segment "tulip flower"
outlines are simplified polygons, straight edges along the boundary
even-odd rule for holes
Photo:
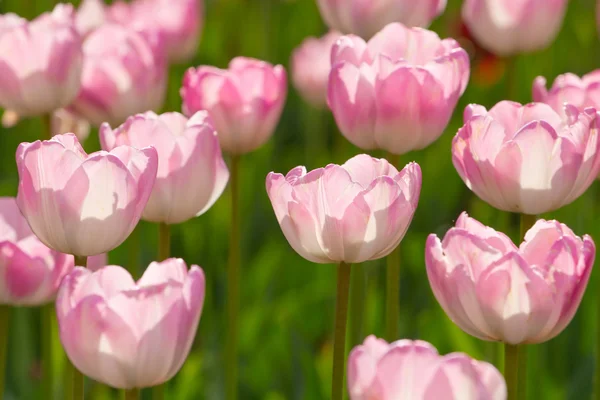
[[[228,181],[229,173],[221,154],[217,135],[206,112],[201,110],[189,119],[178,113],[173,112],[160,115],[150,112],[130,117],[124,124],[114,130],[106,123],[100,127],[100,139],[104,150],[111,150],[118,146],[126,145],[138,148],[154,146],[158,153],[158,174],[152,193],[142,216],[145,220],[170,224],[180,223],[206,212],[221,195]]]
[[[190,350],[200,317],[205,295],[205,278],[202,269],[195,265],[189,270],[182,259],[169,259],[160,263],[154,262],[149,265],[141,279],[135,282],[126,270],[118,266],[108,266],[94,272],[78,267],[64,279],[57,298],[56,307],[61,341],[68,357],[77,369],[93,379],[115,388],[126,389],[142,388],[158,385],[171,379],[181,368]]]
[[[447,126],[458,100],[466,88],[469,77],[469,57],[454,39],[441,39],[433,32],[418,28],[407,28],[400,24],[390,24],[366,43],[358,37],[351,35],[340,38],[332,50],[332,67],[328,88],[328,102],[340,130],[349,141],[363,150],[382,149],[394,154],[403,154],[410,151],[425,148],[439,137]]]
[[[363,344],[356,347],[350,353],[348,364],[348,386],[351,400],[365,400],[369,399],[386,400],[506,400],[507,390],[504,378],[494,366],[486,362],[477,361],[464,354],[456,353],[441,356],[432,345],[424,341],[400,340],[390,343],[370,335],[365,339]]]
[[[82,1],[77,10],[75,18],[77,30],[79,31],[82,36],[86,36],[93,31],[106,23],[106,17],[105,4],[103,0],[82,0]]]
[[[305,39],[299,47],[294,50],[291,61],[292,67],[292,80],[295,87],[306,101],[315,107],[319,108],[326,105],[327,97],[327,85],[331,68],[331,57],[330,55],[332,47],[340,36],[338,32],[332,31],[320,38],[310,37]]]
[[[329,27],[347,34],[355,34],[367,39],[371,37],[389,23],[398,22],[411,27],[427,27],[433,19],[443,13],[446,7],[446,0],[420,0],[416,1],[406,0],[318,0],[318,4],[321,15]]]
[[[285,176],[271,172],[266,179],[267,191],[279,223],[287,240],[295,251],[307,260],[318,263],[356,263],[382,258],[391,252],[400,242],[408,228],[418,204],[421,185],[421,171],[418,164],[410,163],[400,172],[384,159],[376,159],[366,155],[357,155],[341,166],[332,164],[309,172],[303,167],[296,167]]]
[[[67,105],[77,96],[80,86],[83,59],[82,50],[82,40],[75,27],[73,8],[69,5],[58,4],[51,13],[45,13],[30,22],[14,14],[0,15],[0,106],[11,111],[20,116],[37,116],[47,114]]]
[[[464,0],[462,11],[462,16],[469,30],[481,46],[493,53],[500,56],[508,56],[541,50],[547,47],[553,42],[561,28],[568,0],[521,0],[517,1],[497,0]]]
[[[165,97],[166,81],[166,64],[157,44],[153,42],[151,37],[115,24],[107,24],[93,31],[86,39],[83,46],[84,60],[81,91],[69,109],[98,127],[102,122],[108,122],[113,125],[120,125],[131,115],[161,108]]]
[[[91,129],[89,122],[79,117],[66,109],[59,109],[52,114],[51,119],[51,130],[52,136],[69,133],[74,133],[80,143],[84,142],[88,137]]]
[[[572,319],[579,305],[589,279],[595,255],[595,246],[590,236],[578,237],[565,225],[555,221],[538,220],[525,236],[524,242],[518,247],[505,235],[487,227],[463,213],[457,221],[455,227],[449,230],[442,241],[434,234],[429,236],[426,245],[426,264],[428,277],[435,296],[447,315],[464,331],[483,340],[502,341],[510,344],[537,343],[549,340],[561,333]]]
[[[60,252],[85,257],[107,252],[121,244],[136,226],[150,195],[156,177],[158,161],[156,149],[149,147],[140,150],[126,146],[118,146],[110,152],[101,151],[87,155],[73,134],[56,135],[50,140],[19,144],[16,157],[19,176],[18,206],[35,234],[45,245]]]
[[[595,110],[589,109],[580,112],[574,106],[566,105],[565,112],[568,118],[563,120],[550,106],[540,103],[522,104],[506,101],[502,101],[488,111],[480,105],[470,105],[465,109],[464,118],[465,125],[459,130],[453,141],[452,148],[454,166],[465,183],[476,195],[494,207],[502,210],[534,215],[555,210],[574,201],[590,186],[600,171],[600,142],[598,138],[598,123]]]
[[[533,101],[545,103],[549,105],[564,118],[566,118],[564,104],[568,103],[576,107],[582,112],[585,108],[591,107],[600,110],[600,68],[580,78],[572,73],[568,73],[558,76],[555,80],[550,90],[546,90],[546,79],[540,76],[536,78],[533,84]]]
[[[228,71],[206,66],[191,68],[186,72],[181,90],[184,112],[188,117],[201,110],[207,110],[214,122],[222,148],[231,154],[242,154],[250,152],[260,147],[271,137],[279,120],[287,93],[287,82],[285,70],[281,65],[274,66],[262,61],[240,57],[231,60]]]

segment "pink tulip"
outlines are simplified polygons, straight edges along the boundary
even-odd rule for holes
[[[366,43],[358,37],[351,35],[345,36],[338,40],[332,51],[332,67],[328,90],[328,102],[342,134],[351,142],[363,150],[382,149],[395,154],[403,154],[410,151],[425,148],[442,134],[448,123],[458,100],[466,88],[469,77],[469,57],[454,39],[441,39],[433,32],[418,28],[407,28],[400,24],[390,24]]]
[[[228,71],[207,66],[191,68],[186,72],[181,90],[184,113],[189,116],[200,110],[207,110],[214,121],[222,148],[231,154],[241,154],[253,151],[263,145],[272,135],[281,115],[287,92],[287,82],[285,70],[281,65],[274,66],[262,61],[240,57],[231,60]]]
[[[117,147],[110,152],[101,151],[87,155],[73,134],[56,135],[50,140],[19,144],[16,159],[20,181],[17,202],[23,215],[38,238],[49,247],[60,252],[82,256],[90,256],[107,252],[115,248],[125,240],[137,224],[150,195],[156,177],[158,161],[156,149],[149,147],[139,150],[126,146]]]
[[[79,117],[66,109],[59,109],[52,114],[51,121],[51,131],[53,136],[68,133],[74,133],[77,137],[80,143],[84,142],[88,137],[91,129],[89,122]]]
[[[330,70],[331,72],[331,59],[330,55],[332,47],[340,36],[338,32],[332,31],[320,38],[310,37],[304,40],[300,46],[294,50],[291,61],[292,67],[292,80],[295,87],[306,101],[315,107],[320,108],[326,105],[327,97],[327,86]]]
[[[86,36],[101,26],[106,22],[106,7],[103,0],[83,0],[77,10],[75,20],[77,29],[82,36]]]
[[[591,107],[600,110],[600,68],[580,78],[574,74],[568,73],[557,77],[549,91],[546,88],[546,79],[540,76],[536,78],[533,84],[533,100],[537,102],[542,102],[549,105],[564,118],[566,118],[564,104],[568,103],[576,107],[582,112],[585,108]]]
[[[307,260],[318,263],[355,263],[382,258],[390,253],[397,247],[407,230],[417,206],[421,187],[421,171],[418,164],[410,163],[400,172],[384,159],[376,159],[366,155],[357,155],[341,166],[332,164],[309,172],[302,166],[294,168],[285,176],[271,172],[266,179],[267,191],[279,223],[287,240],[296,252]]]
[[[181,368],[190,350],[200,317],[205,295],[205,278],[202,270],[194,264],[188,272],[185,262],[180,259],[169,259],[160,263],[151,263],[140,280],[135,282],[126,270],[118,266],[108,266],[94,272],[78,267],[64,279],[58,294],[56,305],[61,342],[70,360],[78,370],[96,381],[121,389],[143,388],[158,385],[171,379]]]
[[[454,166],[467,186],[484,201],[501,210],[530,214],[539,214],[557,209],[572,202],[586,191],[600,171],[600,144],[595,110],[590,109],[580,112],[573,106],[567,105],[565,109],[568,119],[564,120],[546,104],[534,103],[523,106],[517,102],[501,101],[489,111],[478,105],[470,105],[465,109],[464,118],[465,124],[458,132],[453,141],[452,149]]]
[[[13,111],[20,116],[35,116],[49,113],[69,104],[79,92],[83,58],[81,38],[75,28],[73,8],[69,5],[58,4],[51,13],[45,13],[30,22],[14,14],[0,15],[0,106]]]
[[[371,0],[367,1],[361,0],[318,0],[318,4],[322,17],[330,28],[335,29],[347,34],[355,34],[367,39],[371,37],[389,23],[399,22],[412,27],[428,27],[432,20],[444,12],[446,5],[446,0]]]
[[[364,343],[355,347],[350,354],[348,362],[348,386],[351,400],[506,400],[507,390],[504,379],[497,369],[489,363],[474,360],[464,354],[456,353],[441,356],[432,345],[424,341],[400,340],[390,344],[371,335],[365,339]]]
[[[587,285],[595,255],[595,246],[591,238],[586,235],[582,239],[575,235],[566,225],[553,221],[540,220],[526,233],[524,242],[517,248],[507,236],[481,224],[463,213],[456,222],[456,227],[449,230],[441,242],[435,234],[429,236],[426,246],[426,267],[432,289],[438,301],[448,316],[464,331],[483,340],[498,341],[514,344],[543,342],[551,339],[564,330],[575,314]]]
[[[221,154],[217,135],[206,112],[202,110],[189,119],[178,113],[166,113],[159,116],[151,112],[130,117],[127,122],[114,130],[106,123],[100,127],[100,139],[104,150],[111,150],[120,145],[127,145],[139,148],[153,145],[158,151],[158,172],[154,188],[143,214],[145,220],[170,224],[180,223],[206,212],[216,201],[222,193],[228,181],[229,173]]]
[[[108,122],[113,125],[118,125],[124,122],[126,118],[137,113],[161,108],[165,97],[166,81],[166,63],[157,46],[141,34],[114,24],[109,24],[101,27],[91,33],[84,42],[84,62],[81,92],[71,106],[71,110],[97,127],[103,122]]]
[[[568,0],[466,0],[463,4],[462,15],[466,25],[473,36],[482,47],[498,56],[505,56],[541,50],[549,46],[557,36],[562,24]]]

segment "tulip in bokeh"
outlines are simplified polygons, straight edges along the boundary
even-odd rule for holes
[[[77,10],[75,20],[77,29],[82,36],[86,36],[93,31],[103,25],[106,21],[105,5],[104,0],[82,0],[82,1]]]
[[[150,112],[130,117],[127,122],[114,130],[106,123],[100,127],[100,139],[104,150],[111,150],[120,145],[128,145],[138,148],[153,146],[157,149],[159,160],[157,178],[151,195],[143,214],[145,220],[170,224],[180,223],[202,214],[210,208],[223,192],[229,177],[228,169],[222,157],[217,135],[206,111],[199,111],[189,119],[178,113],[173,112],[160,115]]]
[[[122,243],[132,231],[138,222],[150,195],[156,177],[158,161],[156,150],[150,146],[140,150],[127,146],[117,147],[110,152],[101,151],[87,155],[73,134],[56,135],[50,140],[19,144],[16,159],[20,181],[17,202],[22,213],[38,238],[49,247],[60,252],[80,256],[91,256],[110,251]]]
[[[448,231],[442,241],[434,234],[429,236],[426,246],[426,267],[433,293],[448,316],[464,331],[483,340],[502,341],[510,344],[537,343],[549,340],[562,332],[572,319],[578,307],[588,282],[595,256],[595,246],[591,238],[586,235],[582,239],[575,235],[567,226],[556,221],[539,220],[526,234],[524,242],[518,247],[505,235],[487,227],[463,213],[456,222],[456,226]]]
[[[88,121],[79,117],[73,113],[65,109],[59,109],[52,114],[51,119],[51,136],[69,133],[74,133],[77,137],[79,142],[82,143],[88,138],[91,128],[91,127]]]
[[[0,15],[0,106],[13,112],[20,116],[35,116],[49,113],[67,105],[75,98],[79,91],[82,69],[82,40],[75,27],[73,8],[69,5],[58,4],[51,13],[45,13],[30,22],[14,14]]]
[[[580,78],[572,73],[568,73],[558,76],[549,91],[546,87],[546,79],[540,76],[535,79],[533,86],[533,101],[545,103],[549,105],[558,113],[566,118],[564,104],[568,103],[576,107],[582,112],[585,108],[591,107],[600,110],[600,68]]]
[[[143,388],[161,384],[169,380],[179,371],[188,355],[196,332],[202,309],[205,295],[205,279],[203,271],[195,265],[189,270],[182,259],[169,259],[160,263],[154,262],[149,265],[141,279],[135,282],[126,270],[117,266],[108,266],[94,272],[78,267],[64,279],[58,294],[56,305],[61,342],[69,358],[78,370],[95,380],[116,388],[124,389]]]
[[[411,27],[427,27],[435,17],[439,16],[446,9],[446,0],[371,0],[367,1],[361,0],[318,0],[319,9],[323,18],[329,27],[347,34],[355,34],[368,39],[389,23],[398,22]]]
[[[559,31],[562,24],[568,0],[467,0],[463,3],[462,16],[467,26],[474,37],[484,48],[499,56],[510,56],[516,54],[541,50],[547,47],[553,42]]]
[[[231,154],[242,154],[250,152],[260,147],[271,137],[279,120],[287,93],[287,80],[285,70],[281,65],[273,66],[269,63],[249,58],[237,57],[230,62],[228,70],[205,66],[190,69],[186,72],[181,90],[184,113],[189,116],[200,110],[207,110],[215,124],[222,148]]]
[[[481,199],[501,210],[535,215],[555,210],[572,202],[586,191],[600,171],[600,142],[598,136],[598,122],[595,109],[587,109],[581,112],[571,105],[564,106],[567,119],[563,119],[550,106],[540,103],[522,104],[506,101],[502,101],[488,111],[480,105],[470,105],[465,109],[463,126],[454,138],[452,148],[454,166],[466,185]]]
[[[454,39],[441,40],[434,32],[418,28],[407,28],[400,24],[390,24],[366,43],[358,37],[351,35],[340,38],[332,51],[332,67],[328,90],[328,102],[342,134],[351,142],[363,150],[382,149],[395,154],[401,154],[426,147],[438,138],[447,126],[458,100],[466,88],[469,77],[469,57]]]
[[[410,163],[400,172],[384,159],[376,159],[366,155],[357,155],[341,166],[332,164],[309,172],[303,167],[296,167],[285,176],[271,172],[266,179],[267,191],[279,223],[286,238],[295,251],[307,260],[318,263],[357,263],[384,257],[397,247],[407,230],[417,206],[421,187],[421,171],[418,164]]]
[[[304,40],[301,45],[294,50],[291,61],[292,69],[291,73],[294,86],[306,101],[315,107],[319,108],[325,106],[327,101],[327,87],[329,76],[331,69],[331,48],[340,36],[338,32],[332,31],[320,38],[309,37]]]
[[[351,400],[483,400],[506,400],[507,390],[504,379],[497,369],[489,363],[474,360],[464,354],[456,353],[441,356],[431,344],[423,341],[401,340],[391,343],[373,336],[368,336],[363,344],[356,347],[351,351],[348,362],[348,387]]]
[[[69,109],[98,127],[102,122],[108,122],[113,125],[120,125],[131,115],[161,108],[165,97],[166,81],[166,63],[159,46],[152,42],[152,38],[115,24],[109,24],[101,27],[91,33],[84,42],[84,62],[81,91]]]

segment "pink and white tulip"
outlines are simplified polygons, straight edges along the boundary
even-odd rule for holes
[[[446,7],[446,0],[372,0],[368,1],[360,0],[318,0],[318,4],[321,15],[329,27],[346,34],[355,34],[367,40],[389,23],[398,22],[411,27],[428,27],[432,20],[443,13]]]
[[[212,206],[223,192],[228,181],[229,173],[222,156],[216,132],[206,111],[199,111],[189,119],[178,113],[173,112],[160,115],[150,112],[130,117],[124,124],[114,130],[106,123],[100,127],[100,139],[104,150],[111,150],[118,146],[126,145],[138,148],[152,146],[156,148],[158,153],[158,174],[152,193],[142,216],[145,220],[170,224],[180,223],[202,214]]]
[[[333,164],[308,172],[301,166],[294,168],[285,176],[271,172],[266,179],[267,192],[279,223],[286,238],[294,250],[307,260],[318,263],[358,263],[385,257],[397,247],[407,230],[417,207],[421,186],[421,171],[418,164],[410,163],[400,172],[384,159],[376,159],[366,155],[357,155],[341,166]]]
[[[508,56],[541,50],[549,46],[555,39],[561,27],[566,9],[568,0],[464,0],[462,11],[462,17],[471,34],[483,48],[499,56]]]
[[[563,120],[550,106],[541,103],[521,104],[503,100],[488,111],[480,105],[470,105],[465,109],[464,118],[465,125],[459,130],[452,143],[453,163],[458,173],[468,187],[481,199],[501,210],[535,215],[555,210],[572,202],[586,191],[600,171],[600,143],[595,109],[590,109],[580,112],[574,106],[566,105],[565,112],[568,118]]]
[[[189,271],[182,259],[169,259],[160,263],[154,262],[149,265],[141,279],[135,282],[126,270],[118,266],[108,266],[94,272],[78,267],[64,279],[57,298],[56,307],[61,341],[68,357],[77,369],[94,380],[119,389],[143,388],[161,384],[169,380],[179,371],[188,355],[199,323],[205,295],[205,278],[202,270],[194,264]]]
[[[84,142],[89,136],[91,127],[88,121],[79,117],[66,109],[59,109],[52,114],[51,119],[51,130],[52,136],[68,133],[74,133],[80,143]]]
[[[320,108],[326,105],[327,99],[327,87],[329,76],[331,69],[331,48],[340,36],[338,32],[332,31],[320,38],[309,37],[304,40],[301,45],[294,50],[291,61],[292,67],[292,79],[294,86],[305,100],[315,107]]]
[[[545,103],[549,105],[564,118],[568,116],[565,113],[565,103],[571,104],[582,111],[586,108],[591,107],[600,110],[600,68],[580,78],[576,74],[568,73],[558,76],[549,91],[546,87],[546,79],[540,76],[536,78],[533,84],[533,101]]]
[[[426,246],[426,267],[433,293],[450,319],[466,332],[483,340],[498,341],[514,344],[543,342],[551,339],[563,331],[573,318],[586,288],[595,257],[595,244],[587,234],[582,239],[575,235],[567,226],[556,221],[539,220],[526,234],[524,242],[518,247],[505,235],[485,226],[463,213],[456,222],[456,226],[448,231],[442,241],[434,234],[429,236]]]
[[[183,101],[183,111],[188,117],[201,110],[207,110],[215,124],[223,150],[233,154],[242,154],[250,152],[260,147],[272,136],[281,115],[287,93],[287,81],[285,69],[281,65],[273,66],[269,63],[249,58],[237,57],[231,61],[227,70],[206,66],[191,68],[185,73],[181,94]]]
[[[161,108],[165,98],[166,82],[166,62],[157,45],[153,43],[149,37],[115,24],[108,24],[101,27],[91,33],[84,42],[84,61],[81,91],[70,107],[71,110],[97,127],[104,121],[117,126],[122,123],[131,115]]]
[[[20,116],[36,116],[50,113],[55,110],[68,105],[77,95],[79,90],[83,64],[82,40],[75,27],[73,7],[69,5],[58,4],[51,13],[45,13],[30,22],[14,14],[0,15],[0,106],[13,112]]]
[[[120,245],[132,231],[138,222],[150,195],[157,174],[158,158],[155,148],[147,147],[140,150],[126,146],[115,147],[111,152],[101,151],[87,155],[73,134],[56,135],[50,140],[19,144],[16,156],[19,177],[18,206],[35,234],[47,246],[60,252],[80,256],[91,256],[110,251]]]
[[[504,378],[494,366],[486,362],[477,361],[462,353],[454,353],[443,356],[439,355],[435,347],[425,341],[400,340],[390,343],[371,335],[365,339],[364,343],[355,347],[350,354],[348,362],[348,386],[351,400],[367,400],[371,399],[386,400],[507,400],[507,390]]]
[[[383,149],[394,154],[403,154],[413,150],[422,149],[434,142],[443,132],[449,121],[459,98],[465,90],[469,79],[469,57],[454,39],[440,39],[434,32],[418,28],[407,28],[400,24],[390,24],[366,43],[358,37],[351,35],[340,38],[332,51],[332,68],[328,89],[328,103],[343,135],[351,142],[363,150]]]
[[[82,0],[82,1],[77,10],[75,18],[76,26],[81,35],[85,37],[99,27],[106,23],[106,6],[103,0]]]

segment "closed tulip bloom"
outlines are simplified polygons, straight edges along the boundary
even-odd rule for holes
[[[19,178],[19,188],[17,200],[20,209],[36,236],[49,247],[60,252],[80,256],[91,256],[110,251],[122,243],[132,231],[138,222],[150,195],[156,177],[158,161],[156,149],[149,147],[140,150],[126,146],[119,146],[109,152],[101,151],[87,155],[73,134],[56,135],[50,140],[19,144],[16,156]]]
[[[576,75],[569,73],[558,76],[549,91],[546,87],[546,79],[540,76],[536,78],[533,84],[533,101],[549,104],[557,113],[566,118],[564,104],[568,103],[576,107],[582,112],[585,108],[591,107],[600,110],[600,68],[580,78]]]
[[[69,359],[79,371],[97,381],[119,389],[144,388],[161,384],[169,380],[179,371],[188,355],[198,326],[205,295],[205,278],[202,270],[194,264],[189,271],[182,259],[169,259],[160,263],[154,262],[149,265],[141,279],[135,282],[126,270],[118,266],[108,266],[94,272],[78,267],[64,279],[57,298],[56,307],[61,341]]]
[[[131,115],[161,108],[164,101],[166,85],[166,64],[158,46],[153,44],[149,37],[115,24],[107,24],[92,32],[84,41],[84,62],[81,91],[70,109],[97,127],[104,121],[116,126],[124,122]]]
[[[407,28],[400,24],[390,24],[366,43],[358,37],[351,35],[340,38],[332,50],[332,67],[328,88],[328,103],[343,135],[355,145],[364,150],[383,149],[394,154],[403,154],[410,151],[425,148],[439,137],[447,126],[459,98],[466,88],[469,77],[469,57],[454,39],[440,39],[434,32],[418,28]]]
[[[281,65],[274,66],[262,61],[237,56],[231,61],[227,70],[206,66],[191,68],[185,74],[181,92],[184,112],[188,117],[201,110],[207,110],[215,124],[221,146],[226,151],[233,154],[242,154],[250,152],[260,147],[271,137],[279,120],[287,93],[287,80],[285,70]]]
[[[348,386],[351,400],[506,400],[507,394],[506,384],[503,377],[495,367],[489,363],[473,360],[465,354],[455,353],[441,356],[432,345],[424,341],[400,340],[390,343],[371,335],[365,339],[364,343],[355,347],[350,354],[348,362]]]
[[[573,317],[579,305],[589,279],[595,256],[595,246],[591,238],[586,235],[582,239],[575,235],[567,226],[556,221],[539,220],[526,234],[524,242],[517,248],[505,235],[485,226],[463,213],[457,221],[456,226],[448,231],[441,242],[436,235],[429,235],[426,246],[426,267],[433,293],[448,316],[464,331],[483,340],[502,341],[511,344],[540,343],[551,339],[563,331]]]
[[[51,13],[45,13],[30,22],[13,14],[0,15],[0,106],[12,111],[21,117],[43,115],[68,105],[77,95],[79,90],[82,70],[82,40],[75,27],[73,8],[69,5],[58,4]]]
[[[127,122],[114,130],[106,123],[100,127],[100,139],[104,150],[111,150],[120,145],[127,145],[139,148],[150,146],[156,147],[158,154],[158,168],[157,177],[152,193],[142,216],[145,220],[170,224],[180,223],[202,214],[212,206],[222,193],[228,181],[229,173],[222,156],[216,132],[206,112],[201,110],[189,119],[178,113],[173,112],[160,115],[150,112],[130,117]]]
[[[412,27],[427,27],[433,19],[442,14],[446,7],[446,0],[420,0],[416,1],[406,0],[318,0],[318,4],[321,15],[329,27],[347,34],[355,34],[367,39],[371,37],[389,23],[399,22]]]
[[[515,54],[531,52],[544,49],[553,42],[561,28],[568,0],[464,0],[462,11],[463,19],[469,30],[478,43],[487,50],[499,56],[510,56]]]
[[[417,206],[421,187],[421,171],[418,164],[410,163],[400,172],[384,159],[376,159],[366,155],[357,155],[341,166],[333,164],[309,172],[303,167],[296,167],[285,176],[271,172],[266,179],[267,192],[279,223],[286,238],[294,250],[307,260],[318,263],[355,263],[382,258],[397,247],[407,230]]]
[[[338,32],[332,31],[320,38],[310,37],[304,40],[300,46],[294,50],[291,61],[292,67],[292,80],[295,87],[306,101],[315,107],[320,108],[326,105],[327,97],[327,87],[329,75],[331,68],[331,57],[330,55],[332,47],[340,36]]]
[[[453,163],[458,173],[469,188],[480,198],[496,208],[506,211],[535,215],[555,210],[572,202],[586,191],[600,171],[600,142],[598,138],[598,123],[595,110],[590,109],[580,112],[573,106],[567,105],[565,111],[569,118],[563,119],[550,106],[540,103],[533,103],[523,106],[518,103],[502,101],[488,111],[480,105],[468,105],[464,115],[465,124],[456,135],[452,145]]]

